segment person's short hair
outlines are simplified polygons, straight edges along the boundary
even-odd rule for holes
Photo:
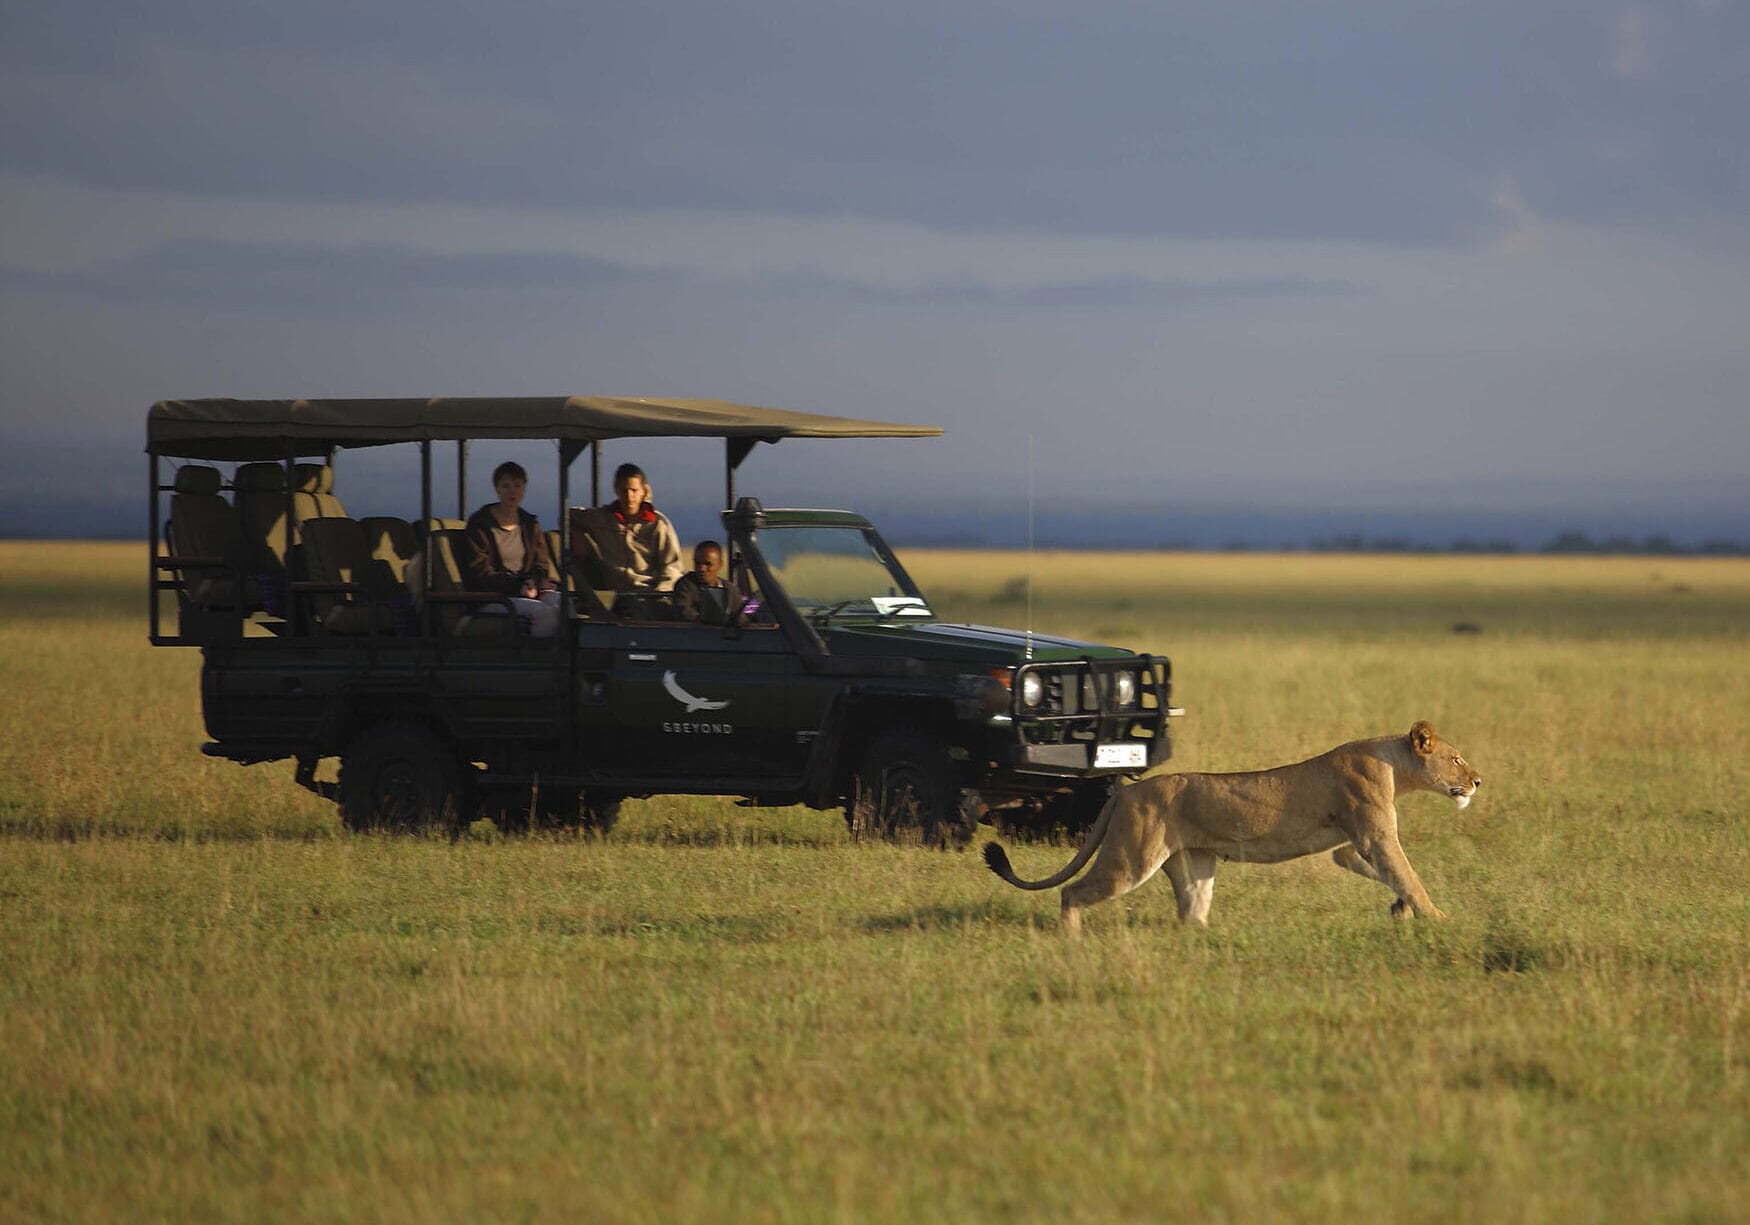
[[[633,477],[637,477],[648,487],[649,481],[641,467],[634,463],[627,462],[618,466],[614,473],[613,484],[616,490],[620,488]]]
[[[719,542],[707,539],[698,543],[693,550],[693,556],[696,562],[708,549],[714,549],[721,555],[723,551]]]
[[[527,484],[527,475],[525,469],[518,463],[514,461],[505,461],[495,468],[492,475],[492,483],[494,487],[502,480],[508,477]]]

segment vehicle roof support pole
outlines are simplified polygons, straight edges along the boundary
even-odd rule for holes
[[[601,504],[600,490],[601,486],[601,475],[600,454],[601,440],[597,439],[590,442],[591,456],[591,506],[596,506]]]
[[[732,437],[726,439],[726,509],[734,510],[736,498],[735,475],[739,465],[747,456],[760,439],[749,437]]]
[[[294,558],[295,478],[297,451],[294,441],[287,437],[284,445],[283,516],[283,554],[287,594],[286,601],[287,622],[294,636],[302,631],[299,602],[294,598],[291,585],[295,578],[292,568]]]
[[[150,551],[148,559],[149,626],[150,640],[155,643],[160,634],[158,573],[157,566],[160,548],[159,523],[159,491],[160,467],[158,454],[149,450],[149,521]]]
[[[457,517],[466,521],[469,515],[466,490],[469,449],[468,440],[457,440]]]
[[[571,466],[587,444],[568,439],[559,441],[559,528],[562,552],[569,558],[571,546],[570,484],[569,477]],[[562,567],[564,559],[554,559],[556,566]]]
[[[430,594],[433,569],[433,558],[434,546],[431,524],[431,442],[423,439],[420,443],[421,475],[421,524],[424,534],[420,560],[422,571],[421,592]],[[430,602],[422,599],[420,614],[421,619],[420,630],[423,637],[432,634],[432,615]]]
[[[561,610],[561,625],[568,627],[573,613],[570,590],[565,578],[565,565],[570,556],[571,539],[569,505],[569,477],[570,465],[576,454],[576,444],[562,440],[558,445],[558,527],[561,557],[553,558],[554,577],[559,583]],[[568,629],[554,637],[573,638]]]

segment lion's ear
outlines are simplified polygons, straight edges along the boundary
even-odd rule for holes
[[[1427,721],[1418,721],[1413,725],[1408,734],[1408,738],[1413,749],[1420,755],[1426,756],[1432,754],[1437,734]]]

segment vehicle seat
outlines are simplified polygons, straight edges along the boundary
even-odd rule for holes
[[[311,519],[346,517],[346,511],[334,492],[334,469],[326,464],[297,463],[293,473],[293,507],[294,519],[299,525]]]
[[[310,583],[321,585],[349,585],[357,590],[350,592],[311,592],[311,608],[317,621],[325,632],[341,634],[390,633],[396,629],[395,602],[404,601],[411,612],[404,585],[393,576],[387,564],[375,559],[364,528],[358,522],[346,517],[326,517],[305,522],[300,529]]]
[[[236,608],[238,598],[238,583],[244,572],[244,548],[234,507],[220,493],[224,481],[218,469],[203,465],[184,465],[176,470],[167,535],[170,558],[197,558],[210,561],[208,566],[179,568],[179,595],[186,605],[201,609]],[[243,595],[246,604],[254,604],[257,594],[253,585],[245,581]]]
[[[434,526],[446,521],[433,519],[423,524],[425,544],[408,563],[408,586],[416,608],[421,609],[429,602],[436,610],[438,633],[459,636],[505,636],[517,633],[517,618],[506,615],[477,615],[479,605],[465,602],[450,602],[442,598],[467,594],[458,555],[465,533],[462,529]],[[431,550],[431,579],[429,591],[422,589],[424,570],[423,548]]]
[[[389,516],[369,516],[358,521],[364,531],[373,556],[384,565],[397,583],[405,583],[407,565],[417,547],[413,525],[406,520]]]
[[[269,462],[254,462],[238,465],[233,481],[247,561],[255,572],[284,572],[287,543],[284,529],[285,519],[284,472],[280,464]]]

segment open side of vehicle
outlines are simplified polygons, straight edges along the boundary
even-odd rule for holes
[[[544,821],[610,826],[622,798],[668,794],[737,795],[749,804],[843,807],[855,835],[963,841],[987,814],[1021,828],[1082,827],[1095,817],[1112,782],[1169,756],[1170,674],[1166,658],[1024,632],[942,622],[873,525],[852,512],[768,509],[735,493],[736,470],[757,443],[796,437],[928,437],[939,429],[817,416],[712,401],[533,399],[160,402],[147,419],[151,480],[151,641],[200,648],[207,753],[244,764],[293,758],[299,783],[337,800],[349,828],[402,828],[487,814],[511,827]],[[610,438],[723,437],[726,443],[724,545],[747,604],[709,622],[681,620],[668,592],[598,592],[568,566],[556,636],[529,637],[503,597],[466,591],[459,578],[460,520],[433,517],[433,445],[454,442],[461,497],[469,439],[551,438],[559,442],[559,506],[569,505],[571,464],[587,449],[599,499],[599,443]],[[334,488],[337,450],[395,443],[418,446],[422,492],[417,520],[350,519]],[[571,558],[571,515],[560,514],[554,556]],[[338,783],[317,781],[319,761],[338,757]],[[174,594],[177,626],[170,632],[161,603]]]

